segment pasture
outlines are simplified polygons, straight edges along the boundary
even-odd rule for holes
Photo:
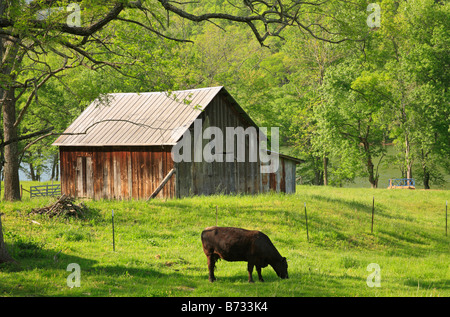
[[[132,201],[84,201],[90,212],[85,219],[48,218],[41,215],[29,215],[30,209],[49,205],[56,198],[43,198],[14,203],[1,202],[4,239],[11,254],[19,264],[0,265],[0,296],[226,296],[429,296],[450,296],[450,238],[445,236],[445,201],[450,199],[449,191],[400,190],[298,186],[296,195],[268,194],[253,196],[223,196],[195,197],[176,200]],[[270,266],[263,269],[264,283],[258,281],[254,272],[255,283],[249,285],[245,262],[218,261],[216,271],[217,282],[209,283],[205,256],[202,250],[200,234],[204,228],[216,224],[216,205],[218,210],[218,225],[260,230],[268,235],[280,253],[288,259],[289,279],[280,280]],[[67,279],[71,272],[65,270],[70,263],[77,263],[81,268],[80,287],[68,288]],[[366,268],[371,262],[380,266],[380,287],[368,287],[367,280],[372,272]],[[115,224],[115,253],[112,246],[111,213],[113,209]],[[372,196],[375,196],[374,233],[371,233]],[[306,236],[304,202],[307,206],[309,243]]]

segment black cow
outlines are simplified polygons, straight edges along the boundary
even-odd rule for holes
[[[260,281],[264,281],[261,274],[261,268],[265,267],[270,264],[280,278],[288,278],[287,265],[286,258],[281,256],[267,235],[259,231],[251,231],[239,228],[227,227],[209,227],[204,230],[201,235],[203,250],[207,257],[209,273],[209,282],[215,282],[214,270],[216,261],[220,258],[229,261],[248,261],[248,270],[249,282],[253,283],[252,274],[255,265]]]

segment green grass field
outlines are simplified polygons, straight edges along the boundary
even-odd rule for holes
[[[86,219],[50,218],[28,214],[32,208],[45,206],[56,200],[51,198],[35,199],[24,198],[22,202],[11,203],[1,202],[1,206],[4,238],[10,253],[19,263],[0,265],[0,296],[244,296],[450,296],[450,238],[445,236],[445,201],[450,199],[449,191],[366,189],[298,186],[296,195],[271,194],[252,196],[222,196],[196,197],[176,200],[132,201],[84,201],[90,211]],[[254,271],[255,284],[247,283],[246,262],[217,262],[216,283],[209,283],[206,259],[201,247],[200,234],[203,229],[216,223],[216,206],[218,206],[218,225],[261,230],[267,234],[282,255],[288,258],[289,280],[280,280],[270,266],[262,270],[265,283],[259,282]],[[68,288],[67,279],[72,272],[66,270],[70,262],[79,264],[81,271],[80,287]],[[374,271],[366,269],[371,262],[380,266],[380,287],[369,287],[367,283]],[[115,213],[115,253],[112,246],[111,210]],[[372,196],[375,196],[374,231],[371,235]],[[307,242],[304,207],[306,201],[310,240]]]

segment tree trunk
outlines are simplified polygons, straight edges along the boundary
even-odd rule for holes
[[[429,182],[430,178],[430,174],[425,168],[424,171],[423,181],[424,185],[424,189],[430,189]]]
[[[4,199],[7,201],[11,201],[20,200],[19,164],[18,163],[18,142],[14,142],[4,147]],[[15,92],[13,88],[11,88],[4,92],[3,109],[3,128],[5,141],[7,141],[17,137],[17,129],[14,125],[16,116],[15,115]]]
[[[374,172],[374,164],[373,164],[370,152],[370,145],[367,139],[368,138],[362,138],[361,141],[363,145],[364,150],[367,157],[367,170],[369,174],[369,181],[371,185],[371,188],[377,188],[378,178],[378,174]]]
[[[322,185],[323,172],[319,170],[316,170],[315,173],[314,181],[314,185]]]
[[[408,136],[408,134],[406,134],[405,139],[405,153],[406,171],[406,178],[411,179],[412,177],[412,161],[410,147],[410,142]]]
[[[30,172],[30,176],[32,181],[36,181],[35,177],[34,168],[32,163],[29,163]]]
[[[326,186],[328,185],[328,174],[327,170],[328,162],[328,157],[325,155],[324,154],[323,161],[323,185]]]
[[[56,180],[57,182],[59,178],[58,159],[58,154],[56,154],[53,156],[52,169],[51,176],[51,180]]]
[[[2,87],[0,87],[0,95],[3,118],[3,137],[5,142],[17,137],[17,127],[14,126],[16,119],[16,107],[15,88],[12,87],[16,77],[17,69],[14,68],[16,64],[21,62],[21,58],[17,56],[19,48],[19,42],[14,43],[0,38],[0,61],[2,61],[0,72],[2,76]],[[3,150],[4,158],[4,165],[3,169],[4,175],[4,200],[11,201],[20,200],[19,164],[18,157],[18,142],[14,142],[5,146]],[[4,9],[4,3],[0,3],[0,14]]]
[[[315,156],[313,157],[314,165],[314,175],[315,175],[313,183],[315,185],[323,185],[323,172],[321,169],[321,164],[322,158],[317,156]]]
[[[422,148],[421,152],[422,158],[421,156],[422,161],[423,175],[423,179],[424,189],[430,189],[429,183],[430,177],[430,173],[427,167],[426,162],[428,156],[428,152],[424,153],[424,151]]]
[[[58,181],[59,179],[60,174],[58,173],[60,172],[59,165],[59,156],[57,153],[56,158],[56,179],[54,180]]]
[[[377,188],[378,179],[378,175],[375,175],[374,170],[374,165],[371,159],[371,156],[368,157],[367,165],[369,176],[369,181],[371,185],[371,188]]]
[[[1,217],[1,213],[0,216],[0,263],[12,262],[16,262],[15,261],[8,253],[5,246],[3,238],[2,226]]]

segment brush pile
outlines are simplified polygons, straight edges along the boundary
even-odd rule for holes
[[[81,218],[79,217],[84,217],[88,210],[86,206],[82,204],[76,206],[74,198],[66,195],[62,195],[55,203],[49,206],[41,208],[32,209],[31,214],[41,214],[46,215],[50,218],[55,216],[72,217]]]

